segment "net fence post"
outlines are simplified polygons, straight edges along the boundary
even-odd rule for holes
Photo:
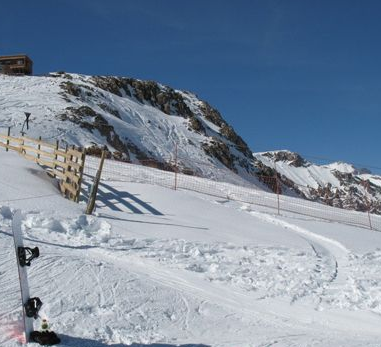
[[[370,198],[369,200],[367,196],[366,197],[368,208],[368,217],[370,230],[374,230],[373,229],[371,218],[371,213],[370,215],[371,209],[371,203]],[[367,180],[366,183],[366,192],[369,193],[370,186],[369,185],[369,180]]]
[[[174,190],[177,190],[178,180],[178,146],[176,142],[175,145],[175,173]]]
[[[276,188],[275,186],[277,197],[277,212],[279,216],[280,214],[280,196],[279,198],[280,191],[280,187],[279,183],[277,170],[276,163],[276,158],[274,162],[274,168],[275,182]]]
[[[7,153],[9,149],[8,147],[10,143],[9,136],[10,138],[10,129],[12,128],[8,127],[7,137],[8,136],[6,143],[6,149]]]

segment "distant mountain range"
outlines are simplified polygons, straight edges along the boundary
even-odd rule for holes
[[[376,175],[372,175],[369,170],[355,168],[353,165],[341,162],[337,162],[327,165],[316,165],[302,158],[299,154],[288,151],[272,151],[274,152],[254,153],[256,165],[264,174],[275,175],[275,169],[284,194],[300,196],[306,199],[321,202],[331,206],[360,211],[369,211],[373,213],[381,214],[381,177]]]
[[[285,151],[254,153],[216,109],[190,92],[177,90],[153,81],[144,81],[131,78],[104,76],[88,76],[61,72],[43,76],[12,76],[0,75],[0,131],[10,126],[12,135],[19,135],[24,121],[24,112],[30,112],[30,127],[26,135],[33,137],[41,136],[49,142],[57,140],[87,148],[89,153],[98,154],[103,146],[107,146],[113,157],[120,160],[144,163],[173,171],[175,161],[180,165],[182,172],[265,190],[274,190],[274,176],[278,177],[282,193],[301,197],[344,208],[366,211],[370,208],[372,212],[381,214],[381,177],[357,169],[345,163],[336,163],[324,166],[315,165],[305,160],[295,153]]]

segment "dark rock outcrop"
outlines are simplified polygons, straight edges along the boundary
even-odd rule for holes
[[[224,165],[234,172],[238,172],[237,171],[234,165],[234,159],[231,153],[227,144],[215,138],[214,138],[208,143],[204,143],[202,146],[206,154],[217,159]]]
[[[286,162],[290,165],[296,167],[308,166],[310,164],[297,153],[286,151],[278,151],[276,152],[272,152],[264,153],[263,155],[271,159],[272,161],[279,162],[279,161]]]
[[[65,113],[58,116],[61,121],[69,120],[83,128],[87,129],[90,131],[98,130],[101,135],[105,137],[108,143],[119,152],[123,154],[118,154],[115,156],[119,158],[121,157],[125,160],[129,160],[129,149],[127,144],[123,141],[120,138],[115,131],[114,127],[108,123],[106,119],[100,114],[96,112],[91,108],[87,106],[83,106],[78,108],[68,107]],[[93,146],[94,149],[97,146]]]
[[[324,182],[324,175],[319,180],[318,187],[300,186],[284,175],[281,175],[271,168],[262,163],[260,160],[256,159],[256,163],[258,178],[273,190],[276,183],[276,177],[281,186],[281,190],[287,194],[288,191],[306,199],[323,203],[330,206],[364,212],[368,212],[381,214],[381,201],[377,197],[381,196],[381,187],[373,184],[360,176],[364,172],[353,167],[353,172],[343,172],[332,169],[331,173],[339,182],[339,186],[334,186],[329,182]],[[298,168],[309,168],[312,164],[308,162],[298,154],[286,151],[280,151],[278,152],[272,152],[261,154],[265,157],[274,162],[283,162],[290,166]]]

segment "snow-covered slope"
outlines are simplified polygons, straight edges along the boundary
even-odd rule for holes
[[[317,165],[309,162],[296,153],[285,151],[274,151],[276,152],[254,153],[257,162],[257,166],[262,170],[270,168],[276,171],[283,185],[283,192],[287,194],[293,194],[307,199],[319,201],[332,206],[361,211],[370,211],[373,213],[381,214],[381,177],[376,175],[372,175],[369,171],[357,169],[352,165],[342,162],[338,162],[327,165]]]
[[[142,81],[130,78],[89,76],[74,74],[56,73],[49,76],[12,76],[0,75],[0,129],[5,133],[8,126],[12,127],[11,133],[19,136],[25,117],[23,112],[31,112],[30,127],[25,133],[30,136],[52,141],[59,140],[70,145],[91,147],[94,153],[105,144],[115,157],[134,162],[150,160],[150,164],[171,170],[176,162],[183,171],[206,177],[215,176],[216,169],[223,173],[221,177],[232,182],[251,183],[258,184],[252,161],[252,154],[247,145],[222,118],[218,111],[205,102],[200,100],[192,93],[175,90],[152,81]]]
[[[48,318],[52,329],[61,336],[62,346],[79,347],[85,346],[100,347],[115,344],[119,347],[136,346],[170,347],[175,346],[347,346],[379,346],[381,317],[381,253],[379,249],[381,233],[359,228],[292,215],[274,216],[257,206],[233,202],[199,194],[138,183],[107,180],[102,182],[95,216],[83,215],[85,203],[75,204],[60,197],[54,181],[48,178],[41,169],[12,152],[0,151],[0,161],[7,170],[0,170],[0,346],[5,347],[20,346],[21,318],[16,265],[11,232],[12,213],[17,207],[23,210],[23,228],[27,245],[39,247],[41,255],[29,268],[31,295],[40,297],[44,303],[41,316]],[[157,175],[169,175],[158,170]]]
[[[320,166],[309,163],[295,153],[284,151],[255,154],[256,160],[247,145],[224,120],[218,111],[192,93],[173,89],[155,82],[120,77],[88,76],[76,74],[54,73],[47,76],[12,76],[0,75],[0,132],[4,134],[10,126],[12,135],[20,135],[25,118],[24,112],[31,112],[29,129],[23,128],[27,135],[53,142],[57,140],[67,144],[87,147],[90,153],[97,154],[101,146],[106,145],[115,158],[174,171],[177,165],[181,171],[189,174],[265,190],[274,190],[274,168],[279,172],[282,183],[282,192],[287,195],[294,195],[338,207],[381,214],[381,177],[358,171],[353,166],[342,163]],[[270,180],[260,175],[271,176]]]

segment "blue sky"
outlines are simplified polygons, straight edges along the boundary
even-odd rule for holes
[[[341,160],[381,168],[380,142],[381,116],[381,20],[381,1],[363,1],[261,0],[195,0],[189,1],[169,0],[21,0],[13,2],[2,0],[0,8],[0,55],[25,52],[34,60],[36,75],[60,70],[89,74],[119,75],[154,80],[175,88],[192,91],[218,109],[254,151],[289,149],[307,156]]]

